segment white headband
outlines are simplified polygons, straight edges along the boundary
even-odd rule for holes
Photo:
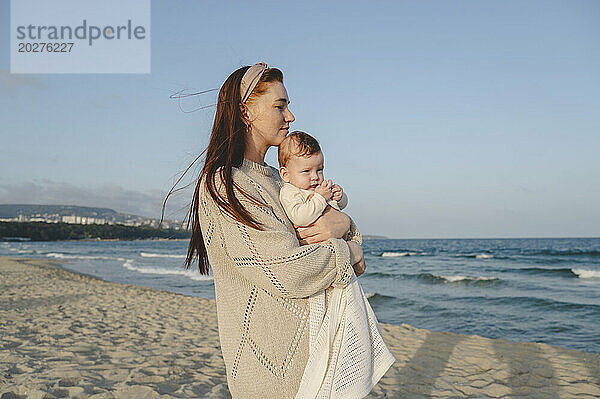
[[[241,102],[245,103],[254,89],[258,83],[264,72],[269,66],[263,62],[259,62],[250,67],[245,73],[241,81],[240,88]]]

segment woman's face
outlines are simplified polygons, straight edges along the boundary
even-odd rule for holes
[[[288,108],[289,101],[286,89],[281,82],[271,82],[267,84],[267,90],[261,95],[255,98],[251,103],[246,105],[248,112],[248,118],[250,122],[249,133],[253,142],[263,147],[278,146],[283,140],[289,132],[289,124],[295,120],[294,116]]]

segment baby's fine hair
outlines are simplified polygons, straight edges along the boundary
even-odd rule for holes
[[[279,146],[278,155],[279,166],[284,167],[292,155],[297,156],[309,156],[321,152],[320,146],[317,140],[307,133],[300,131],[294,131],[285,138]]]

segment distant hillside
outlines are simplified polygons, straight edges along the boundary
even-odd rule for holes
[[[20,241],[24,240],[41,241],[73,240],[92,239],[115,239],[124,240],[143,239],[162,238],[181,239],[190,237],[190,232],[184,230],[162,229],[158,229],[147,226],[127,226],[123,225],[95,224],[88,225],[78,224],[33,222],[0,222],[0,241]]]
[[[112,218],[117,217],[119,213],[111,209],[107,208],[88,207],[65,205],[49,205],[15,204],[0,204],[0,218],[14,218],[20,215],[27,216],[32,216],[38,214],[56,214],[60,216],[68,216],[73,215],[86,217],[105,218]],[[121,215],[125,216],[125,214],[119,214]]]
[[[140,226],[144,225],[152,227],[159,227],[159,219],[117,212],[115,210],[107,208],[64,205],[13,204],[0,204],[0,221],[11,222],[36,222],[82,224],[122,224],[132,226]],[[161,227],[166,228],[181,229],[181,222],[174,220],[164,220]]]
[[[365,240],[383,239],[389,239],[388,237],[379,235],[364,235],[361,237]]]

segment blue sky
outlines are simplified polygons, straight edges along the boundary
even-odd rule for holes
[[[262,60],[283,70],[296,121],[291,128],[309,132],[319,139],[325,153],[326,175],[342,185],[351,199],[347,210],[364,233],[401,238],[600,236],[600,30],[600,1],[503,1],[297,2],[223,2],[152,1],[152,74],[143,75],[112,74],[78,75],[11,75],[9,52],[10,2],[2,0],[0,4],[0,170],[0,203],[56,203],[110,207],[119,211],[158,217],[162,198],[179,174],[207,144],[214,108],[185,114],[168,95],[177,90],[218,88],[233,69]],[[185,192],[173,199],[168,215],[176,219],[192,194]],[[215,93],[182,102],[184,110],[213,103]],[[266,162],[276,166],[276,151],[269,151]]]

